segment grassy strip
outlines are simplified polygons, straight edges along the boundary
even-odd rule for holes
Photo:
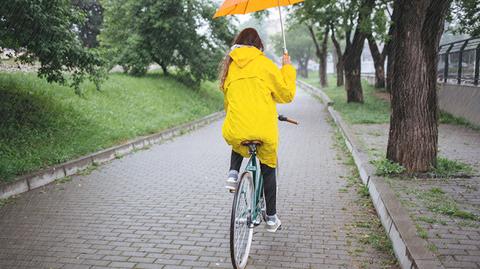
[[[431,224],[436,224],[447,225],[447,222],[440,217],[444,216],[459,220],[457,222],[459,226],[474,227],[480,227],[480,216],[468,211],[460,209],[458,203],[453,199],[439,187],[435,187],[427,189],[409,188],[405,189],[405,195],[414,195],[418,200],[422,202],[424,207],[434,214],[434,217],[425,216],[411,216],[415,221]],[[413,204],[414,208],[419,205]]]
[[[335,147],[347,157],[344,164],[350,167],[350,175],[346,176],[347,185],[338,191],[345,194],[351,186],[356,190],[358,197],[355,203],[361,205],[368,215],[366,220],[353,222],[353,227],[364,229],[367,230],[357,239],[360,243],[371,246],[377,250],[387,254],[390,258],[382,265],[386,267],[384,268],[397,267],[397,261],[394,254],[392,243],[386,234],[384,229],[377,215],[369,194],[368,187],[361,182],[359,173],[356,167],[352,156],[346,145],[338,127],[335,126],[331,120],[329,122],[335,130],[334,136],[335,140]],[[363,252],[363,249],[355,249],[354,252]],[[360,268],[368,268],[368,265],[364,264]]]
[[[374,87],[370,85],[365,81],[362,81],[362,85],[364,92],[364,104],[352,103],[346,103],[346,93],[343,86],[339,87],[336,86],[336,77],[332,76],[328,76],[328,86],[321,89],[330,97],[330,99],[334,102],[333,106],[349,124],[373,124],[388,123],[390,116],[390,106],[388,101],[381,99],[374,95],[375,91]],[[307,79],[304,79],[304,81],[314,86],[319,87],[318,77],[311,76]]]
[[[479,216],[467,211],[459,209],[458,205],[452,198],[448,197],[442,189],[435,187],[428,190],[417,191],[417,197],[422,200],[425,204],[428,210],[434,213],[437,213],[448,216],[467,220],[480,221]]]
[[[457,117],[447,112],[443,111],[441,111],[440,114],[440,123],[445,124],[450,124],[462,126],[475,130],[480,131],[480,126],[474,124],[461,117]]]
[[[441,157],[437,157],[437,165],[429,172],[423,175],[412,175],[415,176],[427,176],[437,178],[447,178],[466,177],[470,177],[474,174],[474,169],[469,165],[462,162]],[[380,158],[370,162],[375,166],[376,171],[376,175],[386,177],[393,177],[403,175],[406,169],[401,165],[397,163],[391,161],[385,158]]]
[[[390,104],[387,100],[379,98],[378,93],[385,94],[384,92],[375,88],[364,80],[362,82],[364,97],[364,104],[350,103],[346,103],[346,93],[344,87],[336,87],[336,78],[333,74],[328,76],[328,86],[323,88],[320,85],[317,73],[313,72],[309,74],[309,78],[300,78],[304,81],[314,86],[321,88],[334,102],[334,108],[341,113],[343,118],[350,124],[374,124],[389,123],[390,115]],[[454,116],[441,110],[439,117],[439,122],[442,124],[452,124],[462,126],[479,131],[480,127],[467,121],[466,119]]]
[[[390,110],[390,106],[389,102],[375,95],[376,89],[364,81],[362,85],[364,90],[365,104],[347,103],[344,87],[336,87],[336,77],[329,75],[329,86],[321,89],[334,101],[334,107],[349,124],[364,124],[389,123]],[[437,161],[437,166],[429,175],[434,177],[447,178],[472,175],[473,171],[472,167],[461,162],[439,157]],[[384,158],[380,158],[372,162],[376,168],[376,174],[380,176],[394,176],[404,173],[405,168]],[[440,119],[442,123],[446,123],[464,125],[469,124],[466,121],[455,117],[447,113],[441,113]],[[310,74],[308,79],[303,80],[319,88],[318,74]]]
[[[157,74],[149,74],[145,77],[140,78],[119,74],[112,74],[103,86],[101,92],[96,91],[94,85],[88,83],[83,86],[85,92],[83,97],[76,96],[70,88],[48,83],[44,80],[37,78],[35,74],[15,73],[0,73],[0,181],[9,181],[18,175],[30,172],[46,166],[56,164],[118,144],[132,138],[157,132],[170,127],[196,119],[222,109],[223,105],[223,96],[216,88],[215,83],[204,83],[199,91],[194,91],[170,78]]]

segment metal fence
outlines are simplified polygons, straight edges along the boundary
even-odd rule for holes
[[[438,80],[446,83],[479,85],[480,63],[480,38],[476,37],[441,45],[439,52],[439,58],[437,70]]]

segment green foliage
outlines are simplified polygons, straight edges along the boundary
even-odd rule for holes
[[[455,31],[459,33],[469,34],[472,36],[480,36],[480,5],[478,0],[454,0],[452,4],[449,19],[451,22]]]
[[[223,108],[223,96],[212,81],[203,83],[200,90],[195,92],[172,79],[156,74],[148,74],[144,77],[139,78],[113,73],[105,83],[101,92],[97,92],[92,82],[81,85],[86,90],[82,99],[62,86],[48,84],[45,80],[36,78],[33,74],[16,73],[12,74],[0,73],[0,181],[10,180],[16,176],[37,170],[46,166],[56,164],[112,146],[138,136],[150,134],[206,115]]]
[[[85,47],[91,48],[98,47],[99,43],[96,36],[100,33],[100,28],[103,21],[103,9],[98,0],[72,0],[72,4],[80,10],[81,10],[85,18],[84,22],[79,26],[79,32],[78,34],[83,43]]]
[[[397,163],[395,163],[385,158],[383,158],[372,161],[376,169],[376,175],[381,176],[391,176],[400,174],[404,172],[405,172],[405,168],[401,165]]]
[[[181,74],[182,81],[199,86],[201,81],[208,80],[216,78],[217,67],[229,42],[233,36],[233,30],[227,19],[223,18],[212,19],[216,7],[211,1],[191,0],[165,0],[161,1],[139,0],[104,0],[103,4],[105,9],[104,31],[100,35],[101,42],[109,51],[113,64],[118,64],[124,67],[127,72],[138,75],[144,74],[152,61],[159,64],[167,75],[169,68],[173,68]]]
[[[392,1],[383,1],[375,6],[371,16],[370,15],[370,20],[367,20],[368,24],[365,27],[364,32],[370,32],[374,35],[376,39],[381,41],[384,43],[390,39],[388,32],[388,28],[392,22],[388,16],[386,11],[389,7],[389,6]],[[370,29],[366,28],[370,26]]]
[[[473,169],[470,165],[454,160],[450,160],[446,158],[438,157],[437,160],[436,166],[433,170],[432,173],[437,177],[447,178],[451,177],[471,175],[473,173]]]
[[[74,30],[78,26],[83,25],[84,17],[80,11],[72,6],[70,0],[55,0],[45,1],[23,0],[1,2],[0,9],[0,48],[10,48],[22,53],[18,60],[23,63],[32,63],[39,61],[41,66],[37,74],[41,77],[46,78],[48,82],[57,82],[61,84],[70,84],[80,94],[80,83],[87,77],[95,83],[98,90],[104,77],[104,73],[101,67],[103,63],[99,54],[95,51],[86,49],[82,44]],[[71,80],[65,74],[68,73]]]
[[[288,52],[291,57],[293,61],[297,63],[299,67],[299,73],[304,77],[308,76],[308,62],[311,58],[315,56],[312,40],[305,25],[301,24],[292,24],[286,32],[286,38],[288,41]],[[283,39],[280,33],[272,37],[272,39],[275,52],[278,56],[283,54]]]

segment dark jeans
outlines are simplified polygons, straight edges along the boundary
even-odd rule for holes
[[[264,191],[266,203],[266,211],[267,215],[271,216],[276,214],[276,175],[275,168],[273,168],[261,163],[261,171],[263,176],[264,182]],[[239,171],[244,157],[232,150],[230,170],[234,170]]]

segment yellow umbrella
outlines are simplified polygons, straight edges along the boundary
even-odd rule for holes
[[[282,34],[284,45],[284,52],[287,53],[285,35],[283,23],[281,10],[280,6],[286,6],[296,4],[305,0],[225,0],[224,2],[217,11],[214,16],[214,18],[228,15],[239,14],[245,14],[258,11],[263,10],[274,7],[278,7],[280,18]]]

